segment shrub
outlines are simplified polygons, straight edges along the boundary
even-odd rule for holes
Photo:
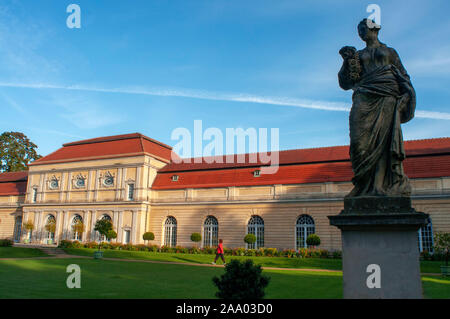
[[[188,253],[191,254],[200,254],[201,252],[202,251],[198,248],[196,247],[192,247],[188,249]]]
[[[59,243],[58,247],[61,248],[74,248],[72,242],[68,240],[61,240]]]
[[[11,240],[7,239],[0,239],[0,247],[10,247],[14,244],[13,243]]]
[[[256,254],[256,250],[252,249],[247,249],[246,251],[245,249],[245,254],[243,255],[248,256],[255,256]]]
[[[106,238],[109,239],[113,239],[117,238],[117,233],[113,230],[109,230],[107,233]]]
[[[256,236],[253,234],[247,234],[244,238],[244,242],[250,245],[255,243],[256,241]]]
[[[212,279],[214,284],[216,285],[219,290],[216,294],[216,297],[223,299],[262,299],[265,294],[264,290],[269,283],[270,277],[262,275],[262,270],[260,265],[254,265],[252,260],[247,260],[244,262],[240,262],[239,260],[233,259],[226,265],[224,274],[220,278],[216,276]]]
[[[98,247],[98,244],[95,242],[90,241],[92,242],[86,242],[84,245],[85,248],[94,248]]]
[[[152,252],[158,252],[158,246],[154,245],[149,245],[148,248],[149,248],[148,250]]]
[[[192,240],[190,241],[196,242],[200,242],[201,240],[201,234],[199,233],[192,233],[190,239]]]
[[[277,249],[275,248],[265,248],[264,251],[264,256],[271,257],[276,256],[277,254]]]
[[[81,248],[84,246],[78,241],[73,241],[72,243],[72,247],[70,248]]]
[[[284,257],[293,258],[291,257],[296,257],[297,255],[296,251],[291,249],[285,249],[287,250],[283,250],[281,255]]]
[[[115,250],[120,250],[122,245],[123,244],[117,243],[110,243],[109,248]]]
[[[235,256],[244,256],[245,254],[245,250],[246,252],[245,248],[235,248],[232,253]]]
[[[214,254],[216,253],[216,249],[212,247],[206,247],[202,248],[201,252],[204,254]]]
[[[311,234],[307,237],[306,242],[308,246],[319,246],[321,242],[319,236],[315,234]]]
[[[333,251],[332,256],[333,258],[337,259],[341,259],[342,257],[342,252],[337,250],[335,251]]]
[[[154,240],[155,236],[154,237],[154,233],[150,232],[145,232],[143,235],[143,240],[146,241],[150,240]]]
[[[444,256],[445,264],[447,266],[448,266],[448,262],[450,255],[450,233],[437,232],[435,235],[434,242],[435,250],[437,254],[440,254]]]

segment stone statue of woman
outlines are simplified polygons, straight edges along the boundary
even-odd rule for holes
[[[354,174],[353,182],[354,188],[346,197],[374,196],[395,196],[406,197],[410,195],[411,191],[410,183],[403,170],[402,162],[405,157],[401,127],[401,123],[409,122],[414,116],[416,100],[415,91],[396,51],[377,40],[380,27],[371,20],[365,19],[358,24],[358,32],[361,39],[366,42],[366,48],[358,51],[353,47],[345,46],[339,52],[344,59],[342,67],[338,74],[340,88],[346,90],[353,89],[353,103],[349,117],[350,131],[350,157]]]

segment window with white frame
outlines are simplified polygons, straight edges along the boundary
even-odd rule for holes
[[[204,224],[204,228],[203,245],[204,247],[208,247],[217,246],[218,244],[218,223],[217,219],[213,216],[208,216],[205,221]]]
[[[71,225],[72,227],[72,240],[82,241],[82,233],[81,229],[83,226],[83,220],[81,216],[77,214],[73,217]]]
[[[134,194],[135,184],[133,183],[129,183],[128,186],[127,194],[127,198],[130,202],[131,201],[134,199]]]
[[[250,218],[250,219],[248,223],[247,232],[247,234],[251,234],[255,235],[256,239],[255,243],[251,244],[246,244],[247,248],[250,249],[256,249],[264,247],[264,220],[259,216],[255,215]]]
[[[54,240],[55,238],[55,232],[53,231],[49,231],[49,229],[55,228],[56,224],[56,220],[54,216],[52,215],[48,215],[46,222],[46,238],[50,240]]]
[[[433,245],[434,247],[433,234],[432,223],[430,218],[427,219],[428,224],[422,227],[418,230],[418,241],[419,251],[422,252],[427,251],[431,253],[433,253]]]
[[[165,221],[164,226],[164,245],[167,246],[172,247],[176,246],[177,240],[177,222],[175,218],[171,216],[168,216]]]
[[[315,233],[315,225],[314,221],[312,217],[308,215],[302,215],[297,219],[296,228],[296,249],[305,248],[307,248],[307,245],[306,240],[309,235]]]

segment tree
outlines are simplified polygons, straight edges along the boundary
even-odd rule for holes
[[[252,260],[249,259],[244,262],[240,262],[238,259],[233,259],[226,265],[224,274],[220,278],[216,276],[212,279],[214,284],[216,285],[219,290],[216,294],[216,297],[223,299],[262,299],[265,294],[264,290],[270,281],[270,277],[262,275],[262,270],[260,265],[254,265]]]
[[[117,233],[113,230],[109,230],[106,236],[106,237],[108,240],[117,238]]]
[[[103,218],[96,222],[94,230],[99,232],[99,233],[107,238],[108,238],[108,232],[109,232],[114,229],[113,228],[112,222],[110,220]],[[101,243],[99,243],[99,251],[101,248]]]
[[[50,219],[45,226],[46,231],[50,233],[55,233],[56,229],[56,224],[55,220],[51,219]]]
[[[255,243],[256,241],[256,236],[253,234],[247,234],[244,238],[244,242],[248,244],[249,245],[251,245]]]
[[[34,228],[34,223],[30,220],[29,220],[23,224],[25,229],[28,231],[28,236],[27,240],[30,240],[31,238],[31,234]]]
[[[143,240],[145,241],[154,240],[154,233],[150,232],[145,232],[143,235]]]
[[[0,172],[9,172],[27,170],[29,163],[42,157],[36,151],[37,145],[31,142],[24,133],[16,132],[5,132],[0,135]]]
[[[314,234],[309,234],[306,240],[307,245],[312,247],[319,246],[321,242],[320,237],[318,235]]]
[[[200,233],[192,233],[190,238],[192,242],[193,242],[197,243],[201,241],[202,238]]]
[[[450,254],[450,233],[437,232],[435,235],[434,241],[435,251],[439,253],[443,254],[445,261],[445,266],[448,266],[448,262]]]

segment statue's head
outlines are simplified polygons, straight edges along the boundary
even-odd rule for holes
[[[377,24],[376,24],[374,20],[370,20],[366,18],[365,17],[358,25],[358,33],[360,37],[363,41],[366,41],[370,39],[377,39],[378,37],[378,33],[381,28],[381,26]]]

